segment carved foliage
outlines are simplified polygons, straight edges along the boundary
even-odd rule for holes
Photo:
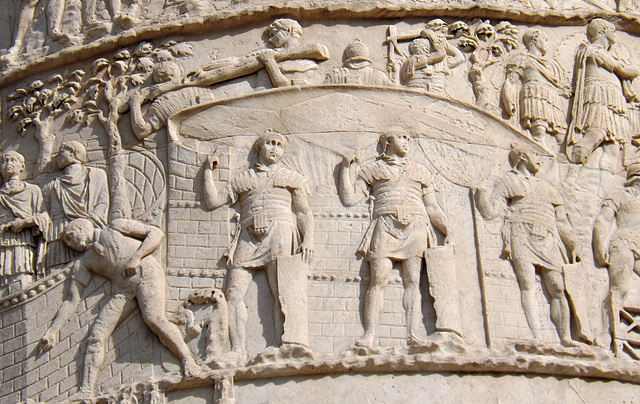
[[[46,82],[38,79],[34,81],[26,88],[19,88],[7,97],[10,106],[8,112],[10,120],[19,121],[18,132],[24,137],[33,127],[35,131],[34,135],[38,141],[40,149],[38,154],[37,167],[39,172],[50,161],[53,145],[54,135],[50,133],[50,127],[53,120],[58,116],[67,112],[77,101],[76,97],[82,85],[82,79],[86,73],[82,70],[76,70],[64,77],[59,74],[52,75]]]

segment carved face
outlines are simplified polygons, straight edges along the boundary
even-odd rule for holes
[[[276,137],[266,139],[258,148],[258,151],[263,162],[270,164],[276,163],[282,156],[284,152],[284,146],[281,140]]]
[[[616,33],[613,29],[613,31],[611,31],[606,34],[606,38],[608,39],[609,43],[609,45],[612,45],[616,43]]]
[[[533,41],[538,49],[544,54],[546,54],[547,50],[547,37],[545,33],[541,31],[539,31],[535,37]]]
[[[93,240],[93,232],[88,229],[76,229],[76,231],[65,233],[62,238],[63,242],[67,244],[71,249],[81,252],[87,251],[91,245]]]
[[[540,169],[541,163],[538,156],[535,152],[524,152],[521,157],[522,162],[531,173],[536,174],[538,173]]]
[[[78,162],[74,155],[73,151],[69,148],[65,147],[61,147],[58,153],[57,158],[57,163],[59,168],[62,169],[74,163]]]
[[[387,140],[387,146],[386,153],[389,155],[397,155],[403,157],[407,155],[410,149],[410,142],[411,138],[407,133],[399,132],[395,132],[388,135]]]
[[[291,33],[285,29],[282,28],[273,30],[270,34],[269,41],[275,48],[279,48],[283,47],[287,44],[291,37]]]
[[[24,169],[24,164],[17,155],[11,153],[7,153],[2,156],[0,161],[2,173],[3,178],[6,180],[10,178],[15,175],[19,175]]]

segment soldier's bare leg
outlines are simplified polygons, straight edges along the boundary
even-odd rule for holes
[[[83,7],[84,31],[89,37],[96,38],[106,34],[111,30],[111,24],[105,22],[98,19],[96,12],[96,0],[83,0]]]
[[[530,131],[535,140],[542,145],[546,149],[550,152],[555,155],[557,153],[558,145],[556,138],[548,132],[549,130],[549,126],[547,122],[537,119],[539,120],[533,120],[532,125]]]
[[[370,263],[370,283],[364,301],[364,324],[365,332],[362,338],[357,341],[355,345],[367,347],[372,347],[375,339],[375,333],[383,303],[384,292],[393,264],[391,260],[386,258],[373,259]]]
[[[97,22],[96,15],[96,0],[85,0],[83,3],[83,8],[85,23],[88,24],[92,24]]]
[[[98,374],[101,366],[104,360],[106,345],[116,326],[121,318],[129,314],[135,307],[135,302],[130,298],[121,294],[115,294],[101,310],[92,326],[88,339],[88,343],[84,361],[83,374],[81,385],[74,399],[88,398],[93,396]]]
[[[418,330],[420,329],[422,322],[421,297],[419,287],[420,273],[422,261],[422,257],[414,257],[406,260],[402,263],[402,273],[404,290],[403,299],[403,306],[405,311],[408,335],[408,340],[409,345],[419,345],[425,343],[418,336]]]
[[[539,324],[538,307],[535,300],[535,268],[531,263],[523,262],[515,258],[512,262],[521,293],[521,298],[523,309],[534,338],[536,341],[540,337],[539,332],[540,328]]]
[[[589,128],[581,140],[574,146],[572,154],[572,161],[576,163],[586,163],[588,158],[593,152],[602,142],[605,139],[606,131],[602,129],[594,128]]]
[[[602,170],[606,170],[611,172],[616,173],[620,171],[625,167],[622,166],[623,160],[623,152],[621,146],[619,142],[604,142],[602,144],[603,154],[601,158],[597,167]]]
[[[35,9],[39,2],[39,0],[24,0],[22,8],[19,15],[19,18],[14,28],[13,44],[7,51],[3,58],[12,61],[20,52],[25,40],[27,32],[33,22]]]
[[[281,339],[284,332],[284,315],[280,304],[277,277],[277,268],[276,261],[272,261],[266,265],[266,270],[268,282],[274,302],[273,307],[275,341],[275,345],[277,346],[281,345]]]
[[[61,26],[63,16],[66,3],[66,0],[50,0],[47,8],[48,26],[49,36],[51,40],[60,40],[63,36]]]
[[[248,315],[244,299],[248,288],[253,278],[253,272],[243,268],[235,267],[231,267],[228,272],[226,298],[228,303],[229,323],[229,330],[231,349],[242,356],[246,356],[246,348],[245,344],[246,338],[246,325]]]
[[[112,20],[116,22],[116,19],[120,18],[122,5],[120,0],[109,0],[109,6],[111,10],[112,14]]]
[[[567,347],[578,346],[579,344],[571,338],[570,323],[570,311],[568,301],[565,292],[564,280],[562,272],[556,271],[542,270],[541,275],[545,286],[551,298],[550,309],[551,319],[555,326],[561,341],[562,345]]]
[[[190,350],[184,340],[182,334],[177,326],[169,321],[166,316],[166,281],[162,275],[158,273],[152,273],[143,278],[136,292],[137,301],[144,321],[149,327],[158,337],[161,343],[169,349],[181,362],[184,375],[188,377],[198,376],[201,372],[200,368],[197,364]],[[149,268],[142,268],[143,273]],[[155,268],[156,272],[162,269]]]
[[[614,242],[610,250],[610,264],[608,268],[609,276],[609,294],[604,312],[605,322],[609,328],[613,341],[613,351],[616,356],[620,353],[621,347],[619,347],[616,340],[616,330],[618,323],[621,309],[628,291],[630,277],[635,265],[635,257],[630,248],[618,245]]]

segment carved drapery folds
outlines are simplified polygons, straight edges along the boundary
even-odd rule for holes
[[[174,391],[210,385],[215,402],[234,403],[235,380],[349,372],[388,372],[467,371],[482,362],[488,372],[528,372],[573,377],[597,377],[638,383],[640,351],[637,251],[640,173],[637,38],[603,18],[592,18],[585,26],[529,25],[526,20],[463,19],[452,17],[371,21],[364,25],[278,18],[246,30],[205,32],[136,40],[89,52],[89,45],[128,29],[132,33],[152,19],[153,1],[85,2],[49,1],[47,41],[61,41],[72,49],[87,49],[88,55],[76,54],[74,64],[16,78],[2,90],[3,103],[0,205],[0,305],[5,312],[43,308],[32,330],[40,353],[78,377],[79,385],[50,380],[44,388],[16,387],[22,396],[47,401],[54,388],[60,399],[160,403]],[[14,39],[3,59],[8,74],[29,61],[28,49],[42,4],[24,1]],[[207,2],[164,2],[162,9],[189,17],[220,11]],[[26,358],[24,369],[44,367],[35,356]],[[64,364],[61,354],[76,349],[76,358]],[[548,3],[549,14],[566,6]]]

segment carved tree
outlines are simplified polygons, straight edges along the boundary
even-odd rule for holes
[[[75,70],[64,78],[58,74],[51,76],[46,83],[41,80],[36,80],[27,88],[19,88],[7,97],[10,105],[8,110],[9,118],[15,121],[19,120],[18,131],[23,137],[34,127],[34,135],[39,145],[36,167],[37,172],[42,171],[51,158],[55,137],[51,132],[51,126],[55,118],[68,111],[77,101],[76,95],[82,86],[81,82],[85,72],[81,70]]]
[[[471,29],[466,23],[459,21],[451,25],[450,30],[459,39],[458,45],[463,52],[470,53],[469,60],[472,64],[469,73],[469,77],[472,84],[477,103],[480,107],[498,112],[496,92],[485,73],[486,68],[496,63],[504,61],[507,54],[519,47],[518,34],[518,28],[507,21],[502,21],[494,27],[488,20],[477,22],[472,36]]]
[[[122,137],[119,131],[118,124],[121,114],[127,111],[129,99],[144,87],[150,87],[152,74],[156,64],[170,60],[191,55],[193,50],[190,44],[170,41],[155,47],[149,43],[141,43],[132,51],[128,49],[121,50],[110,59],[100,58],[93,63],[92,76],[86,81],[80,98],[77,102],[75,110],[68,117],[71,123],[89,125],[96,117],[104,128],[108,138],[108,156],[110,164],[111,219],[123,217],[129,218],[133,215],[125,179],[125,169],[128,163],[127,156],[122,146]]]
[[[436,19],[427,23],[421,32],[399,35],[395,26],[389,26],[385,43],[387,47],[387,71],[391,80],[395,83],[399,82],[400,65],[410,56],[404,52],[399,43],[417,38],[428,38],[427,32],[431,31],[436,38],[431,39],[431,51],[435,53],[437,47],[445,49],[449,48],[446,52],[449,57],[453,57],[456,52],[452,52],[450,48],[455,47],[467,55],[466,57],[471,63],[469,74],[478,105],[489,110],[498,111],[497,104],[497,93],[484,72],[486,68],[496,63],[504,61],[507,54],[519,47],[518,34],[518,28],[507,21],[503,21],[494,26],[488,21],[476,20],[470,25],[462,21],[457,21],[449,25],[442,20]],[[456,62],[452,61],[448,63],[450,69],[460,64],[462,60]]]

